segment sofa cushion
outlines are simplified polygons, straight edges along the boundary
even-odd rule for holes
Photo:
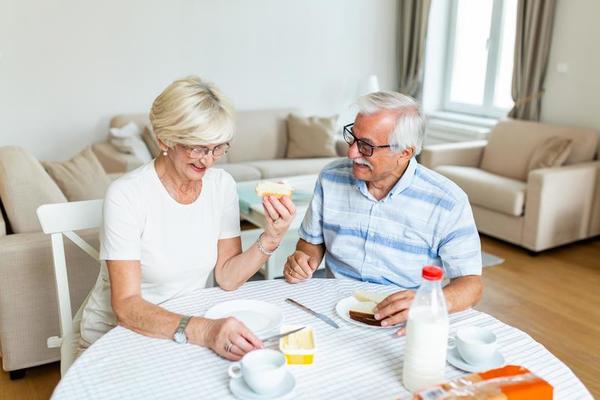
[[[144,162],[148,162],[153,158],[146,143],[142,139],[141,135],[143,130],[133,121],[119,128],[115,127],[110,128],[109,141],[116,149],[123,153],[132,154]]]
[[[137,126],[142,128],[145,127],[151,128],[151,126],[148,113],[132,113],[128,114],[123,114],[117,115],[111,119],[110,124],[110,128],[120,128],[126,125],[131,122],[134,122]]]
[[[337,126],[337,116],[331,117],[304,117],[290,113],[287,120],[288,136],[288,142],[286,156],[288,158],[332,157],[337,156],[335,135]]]
[[[263,160],[284,158],[287,146],[287,125],[286,120],[289,113],[295,111],[291,109],[273,109],[271,110],[241,111],[236,113],[236,129],[229,154],[229,161],[235,163],[243,162],[251,160]]]
[[[244,164],[252,166],[260,170],[263,179],[312,174],[318,174],[324,166],[331,162],[340,159],[336,157],[330,158],[293,159],[260,160],[262,161],[250,161]]]
[[[4,206],[10,227],[14,233],[21,233],[42,231],[35,211],[42,204],[66,202],[67,200],[56,184],[46,172],[39,161],[24,149],[18,147],[11,146],[0,148],[0,197]]]
[[[556,136],[550,138],[545,141],[537,148],[534,151],[528,166],[528,171],[545,168],[558,167],[562,165],[566,160],[570,153],[572,148],[572,140]]]
[[[241,163],[228,163],[226,164],[219,164],[214,166],[214,168],[222,169],[229,173],[233,177],[236,182],[240,182],[252,180],[257,180],[261,179],[261,172],[257,168]]]
[[[155,158],[159,156],[161,152],[160,146],[157,137],[149,127],[144,127],[141,136],[142,139],[146,145],[152,157]]]
[[[106,190],[110,184],[111,180],[104,170],[90,147],[87,147],[67,162],[42,162],[46,170],[60,188],[69,201],[78,201],[104,198]]]
[[[533,152],[546,140],[551,137],[556,136],[567,138],[573,141],[572,150],[564,164],[567,165],[574,164],[593,160],[598,146],[598,132],[592,129],[588,129],[553,125],[521,120],[506,119],[498,123],[492,130],[488,138],[488,143],[484,150],[481,164],[481,168],[489,172],[509,178],[526,181],[528,173],[528,166]]]
[[[4,219],[2,213],[0,213],[0,237],[3,236],[5,236],[7,232],[5,220]]]
[[[512,179],[493,174],[474,167],[451,166],[446,165],[435,168],[435,170],[453,181],[463,189],[467,193],[470,203],[487,209],[514,216],[521,216],[524,210],[526,190],[526,183],[522,181]]]

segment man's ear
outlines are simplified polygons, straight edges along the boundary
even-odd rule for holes
[[[406,148],[400,153],[402,159],[406,159],[408,160],[412,158],[415,152],[415,150],[414,146],[411,146]]]

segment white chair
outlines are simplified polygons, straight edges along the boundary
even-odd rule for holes
[[[37,215],[44,233],[51,235],[51,239],[54,269],[61,336],[48,338],[48,348],[61,347],[61,377],[65,374],[75,359],[80,335],[80,327],[81,315],[89,296],[85,299],[76,314],[72,315],[71,303],[63,241],[63,234],[92,258],[98,261],[99,255],[98,250],[86,242],[78,235],[74,231],[101,227],[102,221],[103,200],[84,201],[41,205],[37,210]]]

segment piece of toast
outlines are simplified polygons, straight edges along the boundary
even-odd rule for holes
[[[351,307],[348,311],[350,318],[359,322],[375,326],[381,326],[381,321],[375,319],[373,311],[376,305],[376,303],[369,301],[361,301]]]
[[[286,197],[291,197],[293,189],[289,184],[285,183],[280,183],[268,181],[264,181],[259,183],[256,187],[256,192],[258,196],[262,197],[267,196],[271,196],[279,198]]]
[[[359,301],[364,302],[370,302],[379,303],[385,299],[388,295],[388,294],[369,292],[357,289],[353,291],[353,297]]]

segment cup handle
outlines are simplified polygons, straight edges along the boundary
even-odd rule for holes
[[[241,377],[242,375],[240,363],[238,363],[236,362],[229,366],[228,371],[228,375],[232,378],[236,379]]]
[[[450,335],[449,334],[448,343],[448,349],[451,349],[449,350],[456,348],[456,335],[454,334]]]

